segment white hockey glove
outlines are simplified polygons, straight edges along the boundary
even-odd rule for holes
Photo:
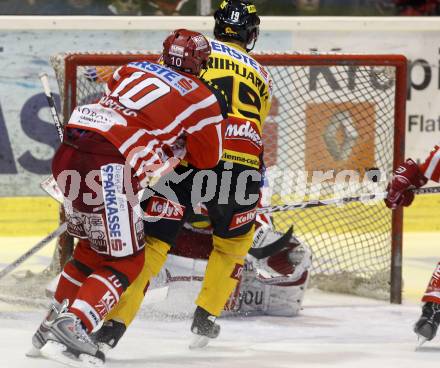
[[[264,284],[277,285],[295,285],[295,282],[301,282],[301,280],[307,278],[307,273],[311,266],[312,255],[310,250],[307,246],[292,235],[292,228],[285,234],[273,231],[270,227],[261,226],[255,233],[253,246],[249,252],[247,259],[254,269],[257,279]]]

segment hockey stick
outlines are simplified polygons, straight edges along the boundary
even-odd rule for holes
[[[50,108],[51,115],[58,133],[61,143],[63,140],[63,128],[56,108],[55,101],[54,97],[52,93],[49,85],[49,81],[47,73],[40,73],[39,75],[48,104]],[[40,187],[51,197],[58,201],[58,202],[63,203],[63,197],[61,192],[53,176],[50,176],[41,183],[40,182]]]
[[[381,193],[363,195],[359,196],[339,198],[334,198],[326,200],[314,200],[306,202],[294,203],[281,205],[262,207],[257,209],[257,213],[261,213],[263,214],[301,209],[311,208],[324,206],[331,205],[337,205],[346,204],[354,202],[362,202],[386,199],[387,195],[386,191]],[[440,186],[435,187],[431,187],[414,189],[412,190],[414,194],[427,194],[440,193]]]
[[[360,196],[318,201],[318,200],[300,203],[289,204],[270,207],[262,207],[257,209],[257,213],[271,213],[285,211],[323,206],[337,204],[346,204],[351,202],[355,202],[373,200],[382,200],[386,198],[387,193],[383,193]],[[272,243],[260,248],[250,248],[249,253],[257,259],[262,259],[273,255],[285,247],[285,246],[289,241],[293,232],[293,227],[291,226],[285,234],[284,234],[278,239]],[[440,193],[440,187],[429,187],[427,188],[421,188],[412,190],[416,194],[423,194]]]
[[[58,133],[61,142],[63,142],[63,126],[59,117],[58,112],[56,108],[55,100],[50,88],[48,75],[45,73],[40,73],[39,77],[43,86],[44,92],[46,96],[48,104],[50,108],[51,115]],[[59,187],[53,175],[50,176],[40,184],[40,187],[50,196],[56,200],[61,204],[61,211],[62,217],[64,214],[64,206],[63,208],[64,197],[63,193]],[[59,252],[60,262],[62,262],[66,256],[71,256],[71,251],[65,251],[71,248],[65,244],[62,247],[60,239],[59,245],[60,243]],[[68,234],[67,238],[72,239]],[[64,220],[61,216],[60,221]]]
[[[0,273],[0,279],[8,274],[15,269],[27,259],[33,255],[41,249],[47,244],[58,237],[67,230],[67,224],[63,223],[54,231],[46,237],[39,242],[25,253],[13,262],[3,269]]]
[[[46,96],[47,101],[50,108],[50,111],[54,122],[59,136],[61,141],[63,140],[63,129],[58,113],[56,109],[55,100],[53,95],[50,89],[48,76],[47,73],[41,73],[40,72],[39,77],[43,86],[44,92]]]

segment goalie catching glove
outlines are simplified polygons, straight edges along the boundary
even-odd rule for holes
[[[263,225],[256,230],[252,247],[247,256],[247,262],[251,264],[256,274],[257,280],[264,284],[283,286],[293,285],[294,283],[307,278],[311,263],[312,258],[310,249],[299,241],[295,236],[292,236],[292,228],[284,235],[280,233],[273,231],[271,227]]]

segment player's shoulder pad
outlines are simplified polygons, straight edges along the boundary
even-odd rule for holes
[[[229,102],[227,97],[224,91],[222,90],[216,85],[211,82],[206,80],[201,75],[200,79],[216,97],[220,106],[222,114],[225,119],[228,117],[228,113],[229,109],[228,107]]]

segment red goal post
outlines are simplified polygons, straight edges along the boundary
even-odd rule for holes
[[[389,174],[404,158],[407,59],[401,55],[290,54],[254,54],[255,59],[265,66],[274,79],[274,100],[272,109],[266,121],[264,135],[267,162],[274,170],[278,168],[283,180],[275,179],[271,184],[273,205],[297,200],[295,191],[286,190],[285,177],[296,170],[305,172],[354,170],[362,176],[366,170],[373,167]],[[356,203],[343,206],[330,206],[278,214],[273,218],[277,229],[283,231],[293,223],[295,233],[310,246],[314,255],[312,283],[323,289],[389,299],[394,303],[401,303],[402,275],[402,210],[390,211],[381,203],[367,205]],[[56,73],[61,95],[64,123],[76,105],[94,102],[104,90],[100,74],[109,72],[105,67],[116,67],[132,61],[155,61],[159,55],[145,53],[76,53],[55,55],[51,60]],[[336,195],[334,180],[323,182],[321,192],[323,196]]]

